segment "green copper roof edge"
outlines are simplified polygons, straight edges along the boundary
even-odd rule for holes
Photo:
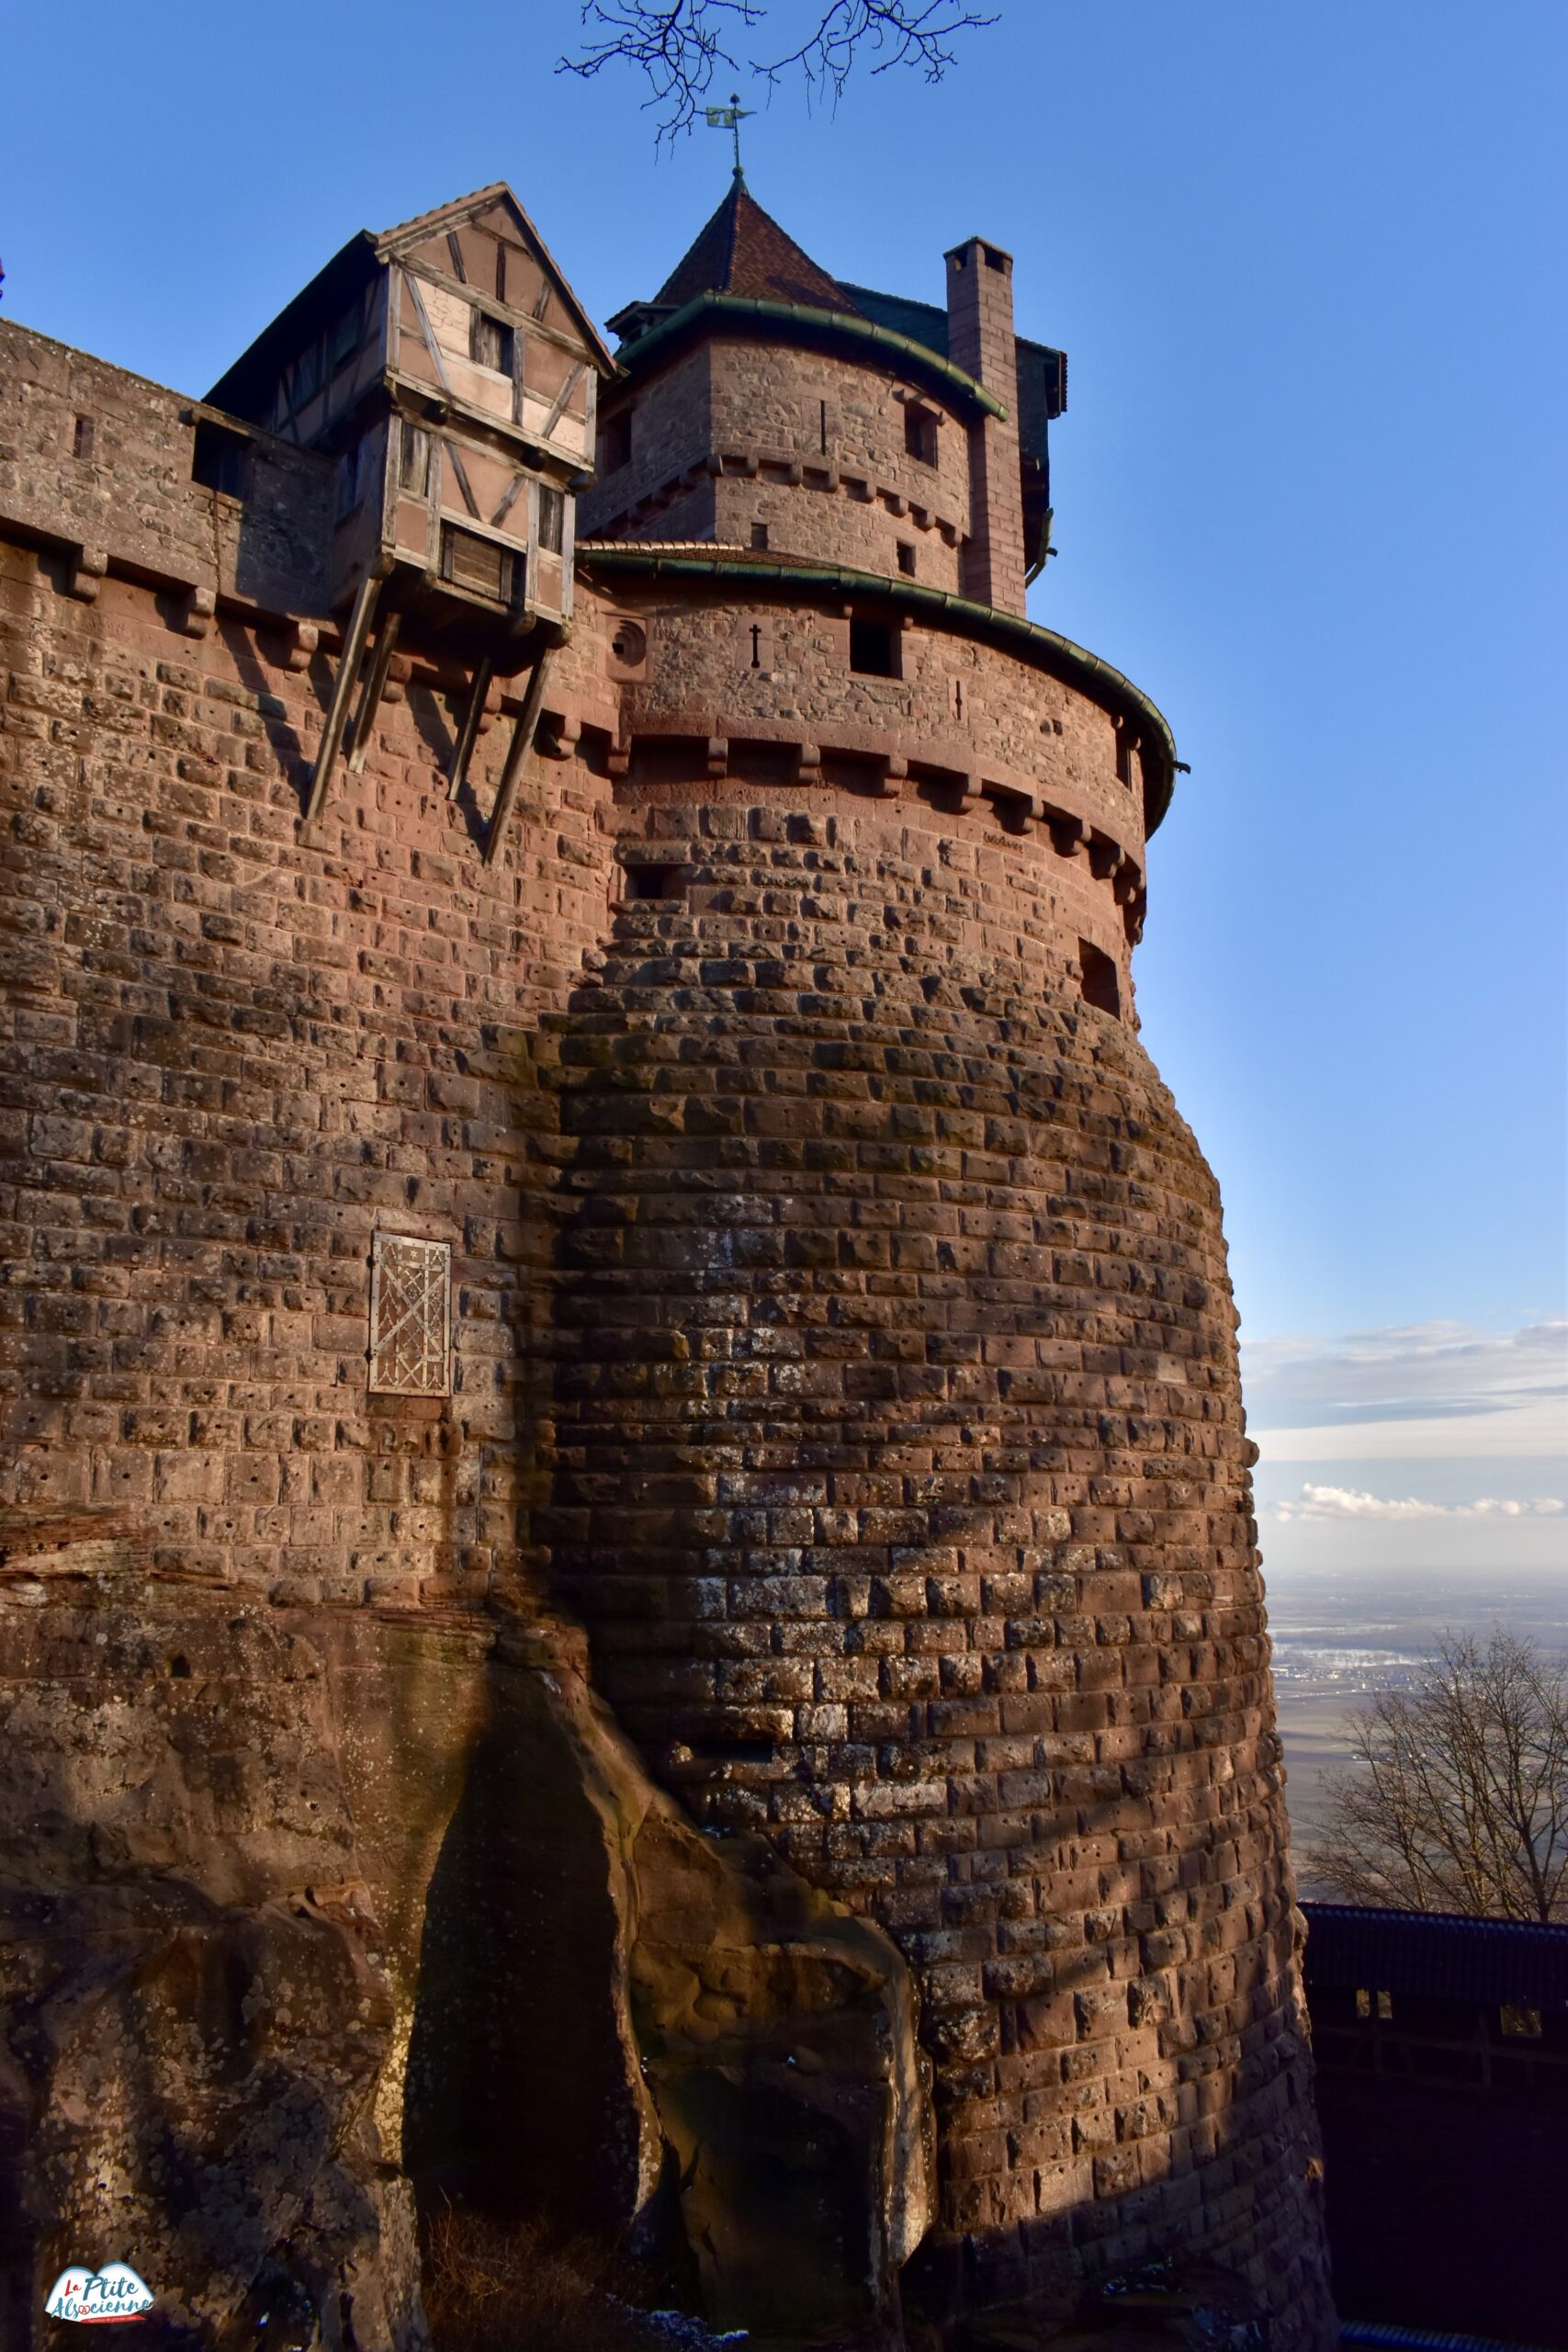
[[[807,563],[787,564],[727,554],[673,556],[627,544],[592,543],[577,548],[579,560],[594,569],[691,577],[726,576],[788,587],[827,589],[850,595],[874,594],[910,611],[939,616],[958,627],[1031,653],[1128,707],[1150,729],[1162,759],[1163,774],[1148,777],[1145,791],[1145,832],[1152,834],[1166,815],[1172,798],[1178,762],[1172,729],[1156,705],[1115,666],[1044,626],[944,591],[850,568]]]
[[[949,360],[913,339],[849,314],[809,306],[706,292],[692,299],[672,315],[623,348],[615,356],[622,368],[640,368],[666,344],[680,337],[706,314],[740,325],[750,322],[803,326],[817,332],[826,331],[897,357],[912,369],[919,368],[953,393],[958,401],[1004,420],[1009,411],[989,390]]]

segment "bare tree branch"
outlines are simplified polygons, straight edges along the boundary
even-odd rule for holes
[[[561,56],[556,69],[590,80],[610,64],[626,64],[642,73],[649,87],[643,107],[656,110],[657,138],[664,142],[690,130],[721,65],[751,71],[773,89],[798,72],[809,99],[829,96],[836,105],[857,62],[870,55],[874,75],[901,64],[918,68],[928,82],[939,82],[955,60],[954,37],[998,20],[960,0],[815,0],[816,28],[797,46],[772,58],[755,53],[755,44],[741,38],[758,31],[780,0],[582,0],[584,43],[579,54]]]
[[[1351,1730],[1354,1763],[1330,1791],[1325,1837],[1305,1853],[1307,1867],[1343,1897],[1356,1903],[1546,1922],[1568,1917],[1568,1666],[1498,1627],[1483,1650],[1472,1635],[1445,1639],[1410,1692],[1380,1694]]]
[[[835,0],[824,11],[815,32],[795,50],[754,68],[773,86],[794,68],[802,71],[809,96],[829,94],[836,106],[857,58],[869,50],[877,57],[870,71],[876,75],[904,63],[919,68],[928,83],[938,83],[956,59],[951,42],[959,32],[988,27],[997,19],[964,6],[961,0]]]

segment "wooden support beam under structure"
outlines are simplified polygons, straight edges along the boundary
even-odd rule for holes
[[[461,792],[476,741],[494,670],[493,661],[487,657],[480,660],[474,671],[470,693],[460,722],[449,765],[448,797],[455,800]]]
[[[483,850],[484,863],[492,863],[499,849],[515,798],[525,760],[538,725],[553,648],[542,647],[535,664],[507,751]]]
[[[372,571],[359,584],[344,639],[343,651],[324,726],[303,821],[312,822],[321,812],[342,747],[355,687],[357,681],[372,621],[384,582],[382,577]]]
[[[387,614],[378,633],[364,694],[354,724],[351,751],[348,763],[351,773],[359,774],[363,769],[373,727],[387,682],[400,628],[400,615],[395,611]]]

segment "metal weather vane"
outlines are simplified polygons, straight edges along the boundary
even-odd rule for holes
[[[706,106],[704,110],[707,127],[729,130],[733,133],[735,154],[735,174],[738,179],[743,177],[739,125],[741,119],[749,119],[755,110],[743,108],[739,103],[739,93],[733,93],[728,105]]]

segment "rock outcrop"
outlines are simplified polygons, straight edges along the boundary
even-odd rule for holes
[[[6,2341],[27,2344],[52,2278],[68,2263],[128,2259],[151,2286],[169,2344],[319,2352],[423,2352],[415,2198],[481,2206],[492,2221],[626,2236],[691,2280],[710,2321],[798,2335],[874,2324],[897,2306],[897,2275],[931,2213],[933,2125],[909,1975],[889,1939],[811,1889],[758,1841],[702,1835],[651,1781],[584,1679],[581,1635],[528,1622],[453,1628],[278,1611],[220,1587],[151,1581],[138,1547],[99,1519],[10,1523],[0,1600],[0,1813],[8,1863],[0,1889],[0,2203],[19,2223],[5,2248]]]
[[[130,1585],[92,1537],[86,1562],[44,1527],[29,1560],[14,1529],[0,1630],[0,1812],[6,1857],[0,1929],[0,2205],[16,2224],[5,2255],[8,2341],[26,2344],[52,2278],[68,2263],[128,2259],[154,2290],[165,2343],[355,2346],[358,2352],[420,2352],[428,2341],[419,2308],[412,2193],[379,2144],[371,2110],[395,2016],[336,1755],[327,1679],[320,1654],[265,1611],[220,1591]]]

